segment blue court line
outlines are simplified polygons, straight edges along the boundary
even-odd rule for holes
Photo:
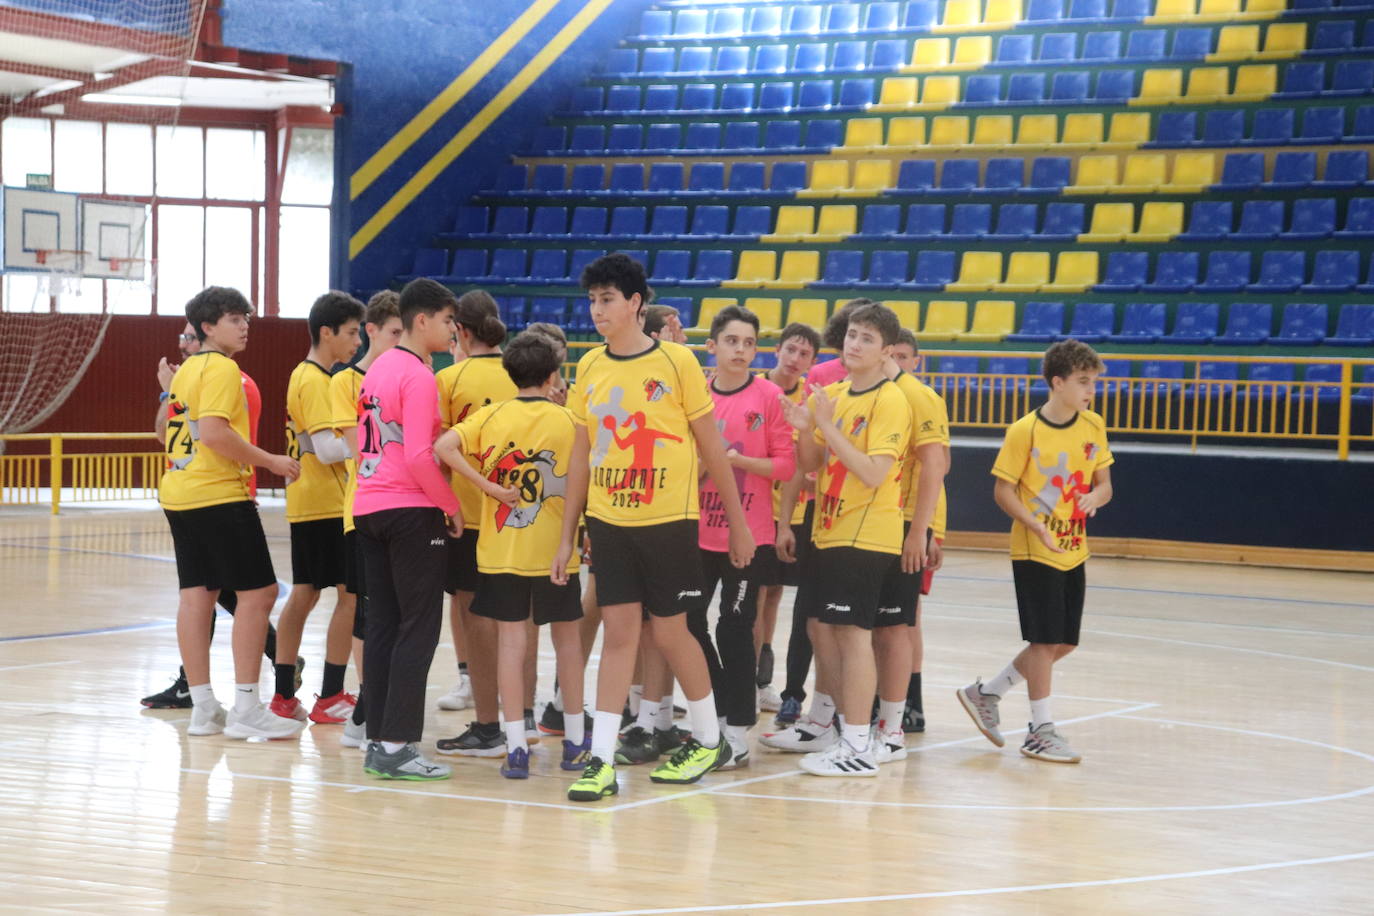
[[[1255,601],[1333,607],[1351,607],[1374,611],[1374,604],[1362,604],[1358,603],[1281,597],[1181,591],[1110,585],[1098,585],[1088,584],[1087,589],[1094,590],[1117,591],[1148,594]],[[1011,577],[991,577],[946,575],[937,573],[943,579],[983,582],[1012,583]]]
[[[74,637],[128,631],[171,627],[175,626],[175,620],[170,621],[158,621],[109,627],[51,633],[0,637],[0,643]]]

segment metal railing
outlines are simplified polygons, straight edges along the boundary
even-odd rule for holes
[[[48,501],[55,516],[63,502],[119,501],[155,498],[166,461],[162,451],[71,453],[66,448],[67,442],[114,441],[157,441],[151,433],[31,433],[0,435],[0,442],[47,442],[47,454],[0,454],[0,505],[38,505]]]

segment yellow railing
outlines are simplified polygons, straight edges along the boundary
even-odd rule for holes
[[[0,442],[47,442],[47,454],[0,454],[0,505],[37,505],[49,501],[53,515],[58,514],[62,501],[87,502],[155,498],[165,461],[162,451],[93,453],[69,453],[65,447],[66,442],[89,441],[157,441],[151,433],[0,434]]]

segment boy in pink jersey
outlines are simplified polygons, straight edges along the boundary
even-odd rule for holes
[[[404,331],[397,345],[375,359],[360,389],[358,484],[352,508],[363,556],[369,599],[364,652],[367,743],[364,772],[385,778],[423,780],[448,778],[451,768],[431,762],[420,754],[426,681],[441,628],[447,535],[457,538],[464,534],[459,504],[433,457],[433,444],[442,430],[430,354],[445,349],[453,338],[455,296],[434,280],[419,278],[404,287],[398,304]]]
[[[748,766],[748,729],[757,720],[753,631],[761,573],[775,535],[772,501],[773,481],[791,479],[796,468],[792,431],[782,415],[779,386],[749,371],[756,353],[759,318],[750,310],[731,305],[721,310],[712,321],[707,348],[717,359],[717,370],[710,384],[717,426],[721,433],[750,531],[760,548],[749,565],[741,569],[730,563],[728,525],[724,503],[711,480],[702,480],[699,492],[699,538],[705,581],[698,604],[688,612],[688,625],[707,657],[719,710],[726,718],[725,736],[731,746],[731,758],[722,770]],[[718,581],[722,587],[715,648],[710,641],[707,614]]]

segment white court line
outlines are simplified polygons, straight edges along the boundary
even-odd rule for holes
[[[1082,881],[944,891],[756,903],[609,911],[575,911],[547,916],[632,916],[636,914],[663,914],[755,910],[888,902],[924,899],[1015,894],[1039,891],[1129,885],[1164,881],[1223,876],[1286,868],[1339,863],[1374,858],[1374,850],[1348,854],[1182,872]]]
[[[43,663],[38,663],[0,667],[0,672],[35,668],[39,668],[74,664],[78,663],[78,660],[66,660]]]

